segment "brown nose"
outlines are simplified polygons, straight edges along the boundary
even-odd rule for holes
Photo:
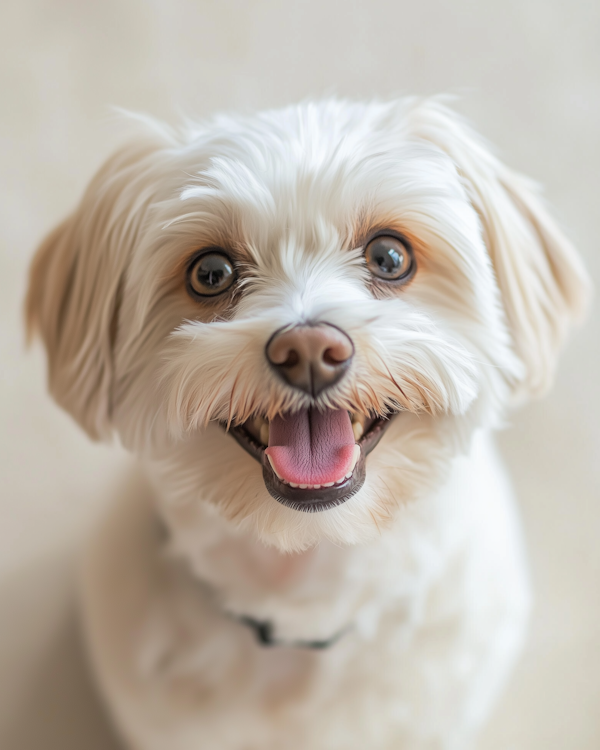
[[[354,353],[352,340],[341,330],[327,323],[321,323],[316,325],[304,325],[276,332],[269,341],[266,347],[266,356],[271,365],[289,385],[301,390],[314,397],[340,380],[349,365]]]

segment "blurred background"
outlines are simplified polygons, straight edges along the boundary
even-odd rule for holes
[[[579,247],[598,286],[600,271],[599,237],[600,113],[600,4],[589,0],[272,0],[148,0],[47,0],[7,1],[0,6],[0,745],[7,750],[119,750],[87,673],[77,628],[74,589],[77,548],[130,462],[118,447],[92,445],[74,423],[54,406],[45,393],[45,365],[39,346],[25,350],[21,313],[28,263],[40,238],[73,207],[91,174],[124,136],[110,109],[113,105],[150,113],[175,123],[182,115],[201,116],[223,109],[250,110],[330,93],[358,97],[449,92],[459,95],[456,105],[497,148],[504,161],[539,180],[563,225]],[[600,740],[600,317],[594,309],[586,325],[570,339],[552,395],[516,414],[499,441],[520,496],[537,598],[528,650],[479,747],[489,750],[598,750]]]

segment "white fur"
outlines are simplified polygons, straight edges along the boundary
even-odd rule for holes
[[[78,210],[47,239],[34,264],[28,301],[29,324],[40,331],[48,349],[51,393],[95,439],[114,434],[143,460],[152,486],[125,493],[88,555],[83,591],[86,627],[94,664],[111,711],[129,745],[138,750],[268,750],[464,748],[489,711],[522,642],[528,607],[527,579],[510,490],[492,447],[490,431],[501,424],[508,407],[547,388],[568,323],[584,310],[589,284],[576,254],[549,216],[530,184],[498,162],[469,128],[438,101],[410,99],[392,103],[311,103],[249,117],[221,117],[176,133],[152,123],[140,139],[111,158],[90,185]],[[218,425],[308,405],[310,397],[289,388],[268,369],[264,347],[275,329],[307,320],[328,321],[349,333],[356,353],[347,376],[317,399],[319,405],[380,414],[402,410],[367,461],[367,480],[359,493],[339,507],[317,513],[300,513],[276,502],[265,490],[260,466]],[[185,293],[185,266],[196,249],[217,245],[243,253],[240,282],[230,306],[203,306]],[[372,289],[361,252],[369,232],[388,227],[402,232],[414,246],[418,273],[402,290]],[[234,614],[272,621],[284,641],[325,639],[347,628],[339,643],[325,651],[260,647]],[[157,514],[169,530],[168,546],[159,540]]]

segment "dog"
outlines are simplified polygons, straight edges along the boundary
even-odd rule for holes
[[[176,130],[142,117],[139,136],[107,160],[88,186],[78,208],[44,240],[32,264],[26,308],[29,331],[40,335],[48,353],[49,390],[94,441],[116,438],[139,458],[143,476],[123,490],[90,542],[82,568],[81,600],[85,634],[96,679],[125,744],[137,750],[247,750],[458,749],[470,746],[501,692],[526,635],[530,593],[521,532],[509,482],[491,437],[515,406],[548,391],[564,334],[584,314],[590,286],[582,263],[540,199],[536,186],[504,165],[442,98],[409,98],[390,102],[318,101],[247,116],[221,116]]]

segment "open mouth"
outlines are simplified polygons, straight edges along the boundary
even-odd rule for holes
[[[394,415],[385,418],[331,409],[320,410],[312,407],[276,417],[270,422],[261,417],[252,418],[240,425],[230,427],[230,433],[241,446],[262,465],[265,485],[272,497],[288,507],[305,512],[315,512],[329,509],[343,503],[359,491],[365,481],[366,471],[366,456],[378,443]]]

